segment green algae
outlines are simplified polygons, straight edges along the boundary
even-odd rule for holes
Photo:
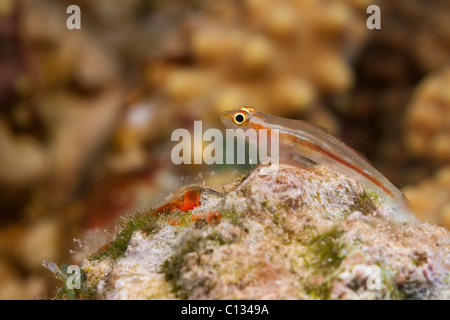
[[[243,216],[236,211],[238,210],[232,209],[229,209],[225,210],[221,210],[221,214],[222,218],[227,220],[232,224],[237,227],[244,229]]]
[[[351,207],[350,212],[359,211],[365,214],[371,213],[377,209],[381,203],[381,200],[379,196],[376,192],[372,191],[364,190],[358,197],[355,201],[353,206]]]
[[[184,267],[186,267],[185,260],[186,257],[189,253],[205,251],[209,248],[216,246],[220,246],[236,241],[234,240],[224,240],[220,233],[214,230],[205,236],[203,236],[196,232],[187,237],[173,255],[162,264],[162,271],[165,275],[166,280],[172,284],[172,292],[178,297],[182,299],[187,299],[190,293],[190,289],[181,284],[179,280]],[[203,284],[208,290],[212,289],[212,284],[208,283]]]
[[[331,286],[331,279],[334,273],[341,264],[345,257],[344,250],[344,245],[340,239],[343,233],[341,229],[335,227],[325,232],[315,235],[306,245],[307,253],[304,257],[305,266],[314,274],[324,279],[323,282],[319,284],[306,283],[304,286],[305,292],[310,295],[312,299],[319,299],[326,300],[330,298]]]
[[[304,287],[305,292],[313,299],[318,300],[329,300],[330,298],[331,290],[331,286],[330,282],[327,281],[320,284],[316,285],[308,283]]]
[[[338,240],[343,233],[343,231],[337,228],[333,228],[326,232],[317,235],[313,237],[307,245],[308,251],[312,254],[314,258],[309,264],[312,268],[322,273],[328,273],[332,269],[336,269],[340,265],[342,261],[345,257],[342,253],[344,245]]]
[[[132,236],[135,231],[141,231],[145,232],[149,234],[155,233],[159,228],[157,221],[159,217],[152,213],[146,214],[139,213],[130,217],[126,217],[121,219],[119,223],[121,230],[117,235],[113,242],[106,248],[100,252],[90,259],[91,261],[100,260],[105,258],[110,257],[115,260],[123,256],[127,249],[130,240]]]

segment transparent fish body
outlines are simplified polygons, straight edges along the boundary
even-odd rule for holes
[[[359,182],[379,195],[390,205],[394,212],[393,220],[400,222],[412,222],[417,220],[412,212],[412,208],[404,194],[396,187],[382,174],[377,170],[361,155],[337,138],[329,134],[323,129],[301,120],[287,119],[259,112],[252,108],[244,108],[223,113],[221,119],[224,125],[229,128],[247,128],[272,130],[278,129],[280,153],[283,157],[294,159],[300,157],[328,167]],[[245,122],[238,124],[232,120],[237,112],[245,112],[247,117]]]

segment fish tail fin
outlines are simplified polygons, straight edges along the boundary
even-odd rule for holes
[[[419,222],[419,220],[416,216],[414,212],[415,211],[411,204],[404,194],[402,194],[402,196],[401,200],[397,204],[393,206],[394,216],[393,215],[393,220],[397,222],[405,222],[410,223]]]

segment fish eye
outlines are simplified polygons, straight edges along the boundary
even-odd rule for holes
[[[236,112],[233,116],[233,120],[235,124],[240,125],[246,121],[247,117],[244,112]]]

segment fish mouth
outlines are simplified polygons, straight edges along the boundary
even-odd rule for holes
[[[232,128],[235,127],[235,126],[232,120],[232,117],[234,113],[234,111],[224,111],[226,112],[222,112],[220,116],[220,119],[223,125],[228,128]]]

